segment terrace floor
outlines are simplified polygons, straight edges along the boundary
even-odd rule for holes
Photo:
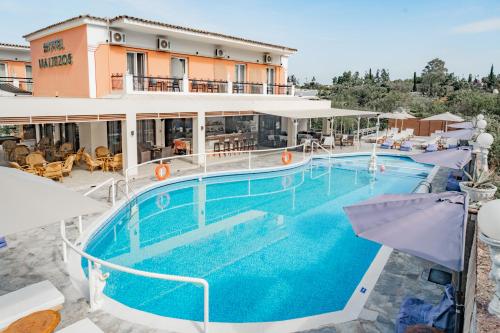
[[[51,281],[67,298],[61,313],[62,321],[59,327],[64,327],[86,317],[94,321],[104,332],[111,333],[118,332],[122,333],[131,332],[141,333],[152,332],[171,332],[167,330],[154,330],[116,318],[102,311],[90,313],[87,301],[72,285],[61,257],[61,243],[59,235],[59,224],[55,224],[7,237],[8,247],[0,250],[0,295],[16,290],[30,284],[45,280]],[[401,303],[405,296],[415,296],[437,304],[443,291],[441,286],[432,283],[422,278],[424,272],[434,265],[424,260],[395,251],[393,251],[358,320],[307,331],[307,333],[361,332],[394,332],[394,322]],[[120,173],[106,173],[98,171],[91,174],[85,170],[77,168],[71,178],[65,178],[63,184],[78,191],[84,192],[110,177],[124,179]],[[249,161],[242,156],[235,155],[218,164],[217,170],[233,168],[239,164],[243,169]],[[439,171],[433,182],[433,190],[442,192],[448,169]],[[152,177],[151,170],[140,170],[136,186],[146,182]],[[275,163],[275,157],[266,156],[261,161],[255,160],[255,166],[266,166],[270,163]],[[94,197],[101,200],[107,200],[107,188],[96,192]],[[182,161],[177,161],[171,168],[179,174],[192,171],[182,171]],[[70,240],[77,235],[76,228],[68,228]],[[360,151],[370,151],[371,145],[363,144]],[[355,148],[334,151],[342,152],[359,151]],[[302,153],[294,153],[294,159],[299,158]],[[85,224],[91,223],[86,220]]]

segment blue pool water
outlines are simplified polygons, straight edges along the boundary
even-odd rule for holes
[[[210,306],[211,322],[255,322],[284,320],[342,310],[354,292],[360,292],[356,288],[380,248],[378,244],[356,237],[341,207],[381,194],[411,192],[430,171],[430,167],[402,157],[379,157],[379,162],[387,165],[387,170],[374,176],[367,172],[368,156],[358,156],[315,161],[308,165],[284,171],[246,175],[214,177],[164,186],[141,194],[138,199],[138,213],[132,215],[126,206],[93,236],[87,245],[86,251],[94,256],[119,264],[147,271],[204,278],[210,284]],[[164,316],[203,321],[203,288],[188,284],[155,280],[112,271],[105,289],[106,295],[130,307]]]

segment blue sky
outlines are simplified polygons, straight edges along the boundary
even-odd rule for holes
[[[24,42],[21,36],[37,29],[79,14],[90,14],[98,16],[114,16],[124,14],[240,36],[298,48],[299,52],[290,59],[290,73],[294,73],[301,81],[314,75],[320,82],[329,83],[332,77],[339,75],[345,70],[357,70],[363,73],[370,68],[388,68],[392,78],[411,78],[413,71],[420,72],[430,58],[440,57],[445,60],[449,70],[461,76],[469,73],[486,75],[492,63],[500,73],[500,0],[346,0],[342,1],[312,0],[255,0],[251,1],[223,0],[210,1],[162,0],[0,0],[0,41],[20,43]]]

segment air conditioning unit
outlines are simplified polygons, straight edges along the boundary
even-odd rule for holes
[[[118,31],[110,30],[109,43],[114,44],[120,45],[125,44],[126,40],[125,35],[123,32]]]
[[[225,51],[223,49],[217,48],[215,50],[215,56],[221,58],[225,57],[226,55]]]
[[[162,38],[158,38],[158,47],[157,45],[158,50],[163,51],[170,51],[171,49],[171,43],[168,39]]]
[[[266,53],[265,55],[264,53],[264,63],[268,64],[272,63],[272,56],[270,54]]]

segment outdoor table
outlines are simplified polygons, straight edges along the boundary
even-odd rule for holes
[[[17,320],[7,327],[4,333],[24,333],[28,332],[33,333],[52,333],[55,329],[59,323],[61,319],[59,312],[51,310],[45,310],[36,312]]]
[[[97,157],[97,160],[102,162],[102,170],[105,171],[109,171],[109,163],[113,158],[114,157],[106,156],[104,157]]]

